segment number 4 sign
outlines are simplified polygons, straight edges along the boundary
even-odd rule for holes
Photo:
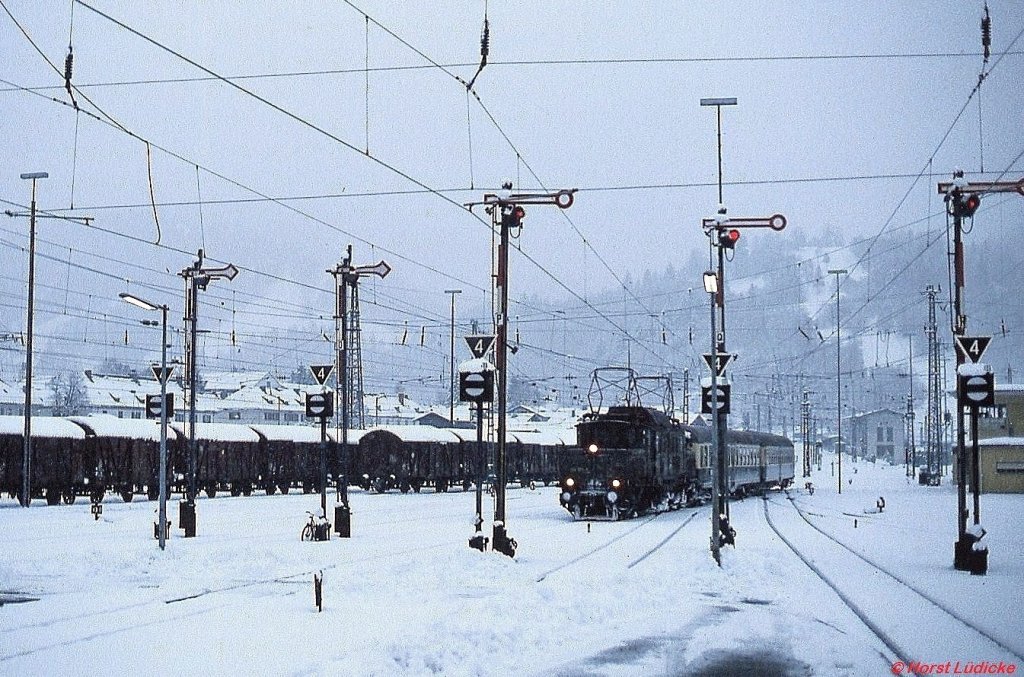
[[[465,337],[468,347],[475,358],[482,358],[490,349],[495,339],[495,335],[471,335]]]
[[[973,363],[978,363],[986,350],[992,337],[990,336],[976,336],[972,337],[966,336],[954,336],[957,349],[968,359]]]

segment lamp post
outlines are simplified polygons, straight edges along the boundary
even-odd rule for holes
[[[449,387],[450,415],[449,419],[450,425],[454,426],[454,411],[455,367],[455,336],[454,332],[455,318],[455,296],[462,293],[462,289],[451,289],[444,292],[451,295],[451,321],[450,344],[451,348],[450,357],[450,380]]]
[[[714,246],[715,238],[711,235],[717,235],[719,242],[717,260],[716,290],[712,300],[712,312],[717,299],[720,315],[720,326],[718,330],[712,329],[712,340],[716,345],[716,350],[712,354],[726,351],[725,336],[726,331],[725,298],[725,273],[724,264],[726,247],[721,246],[721,233],[726,232],[719,227],[709,232],[710,241]],[[718,221],[724,221],[726,212],[723,200],[722,133],[721,110],[723,106],[736,106],[738,100],[734,97],[700,98],[700,106],[705,107],[716,107],[717,137]],[[728,458],[724,451],[724,439],[726,427],[725,415],[718,412],[717,407],[713,414],[712,426],[716,430],[718,457],[719,504],[715,509],[720,509],[722,514],[729,516],[729,507],[727,499],[727,472]],[[716,388],[715,375],[713,375],[712,388]],[[706,289],[708,277],[705,273],[705,283]]]
[[[161,389],[160,440],[159,465],[159,502],[158,525],[157,529],[160,549],[165,549],[166,530],[167,464],[167,397],[166,386],[169,375],[167,367],[167,322],[168,306],[155,304],[127,293],[120,293],[119,297],[129,303],[145,310],[152,311],[160,310],[162,317],[161,365],[159,377]]]
[[[722,146],[721,123],[721,106],[733,106],[737,105],[737,99],[735,97],[717,98],[700,98],[700,106],[715,106],[717,116],[718,160],[718,200],[720,204],[723,202],[722,181]]]
[[[31,438],[32,376],[33,352],[33,329],[35,257],[36,209],[36,184],[38,179],[48,178],[48,172],[21,173],[20,179],[32,180],[30,210],[30,236],[27,305],[25,383],[24,427],[23,444],[22,485],[21,505],[29,507],[31,500],[31,457],[32,453]]]
[[[836,275],[836,349],[837,399],[837,440],[836,444],[837,456],[838,494],[842,493],[841,456],[842,450],[841,401],[841,372],[840,367],[841,363],[840,330],[840,275],[847,274],[849,270],[843,269],[830,269],[827,274]]]

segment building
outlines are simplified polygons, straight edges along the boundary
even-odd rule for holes
[[[1024,384],[997,384],[995,386],[995,406],[980,409],[978,424],[980,479],[980,489],[982,493],[1024,493]]]
[[[896,464],[904,464],[905,434],[905,423],[903,414],[890,409],[881,409],[852,416],[844,420],[844,442],[846,450],[855,458],[859,457],[870,461],[883,460]]]

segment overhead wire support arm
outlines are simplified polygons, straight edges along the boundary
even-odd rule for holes
[[[465,85],[467,90],[472,90],[474,84],[477,78],[487,64],[487,59],[489,52],[489,22],[485,11],[484,21],[481,38],[481,60],[477,70],[469,81]]]

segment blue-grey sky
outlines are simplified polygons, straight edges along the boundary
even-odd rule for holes
[[[991,0],[992,56],[982,91],[964,108],[981,72],[980,2],[544,2],[231,2],[90,0],[88,5],[276,105],[274,109],[72,0],[4,0],[0,18],[0,196],[7,210],[28,203],[29,187],[20,172],[49,171],[39,186],[39,208],[94,216],[93,229],[47,219],[39,224],[42,326],[46,335],[76,333],[113,346],[132,313],[116,301],[117,292],[131,290],[181,310],[181,271],[201,246],[215,262],[232,262],[244,271],[234,282],[210,288],[206,319],[257,337],[261,326],[301,325],[312,332],[332,311],[331,278],[326,272],[353,242],[358,264],[388,259],[395,270],[387,280],[363,289],[390,333],[447,318],[447,288],[463,288],[459,304],[484,310],[489,297],[491,242],[487,221],[460,208],[511,177],[522,190],[580,188],[571,210],[531,206],[512,264],[512,296],[559,298],[569,305],[707,248],[698,222],[717,208],[715,110],[698,106],[700,97],[736,96],[739,105],[723,110],[724,199],[732,215],[786,214],[791,232],[824,247],[926,217],[942,209],[934,187],[956,166],[991,177],[1020,177],[1024,1]],[[26,222],[7,218],[1,225],[3,273],[0,333],[23,330]],[[83,111],[111,118],[136,136],[52,100],[69,102],[63,80],[34,49],[11,15],[61,72],[71,39],[75,83]],[[489,59],[470,97],[454,75],[468,80],[477,68],[485,7],[490,25]],[[1012,205],[993,216],[1019,225],[1023,209]],[[43,338],[56,359],[76,351]],[[268,201],[265,197],[317,199]]]

